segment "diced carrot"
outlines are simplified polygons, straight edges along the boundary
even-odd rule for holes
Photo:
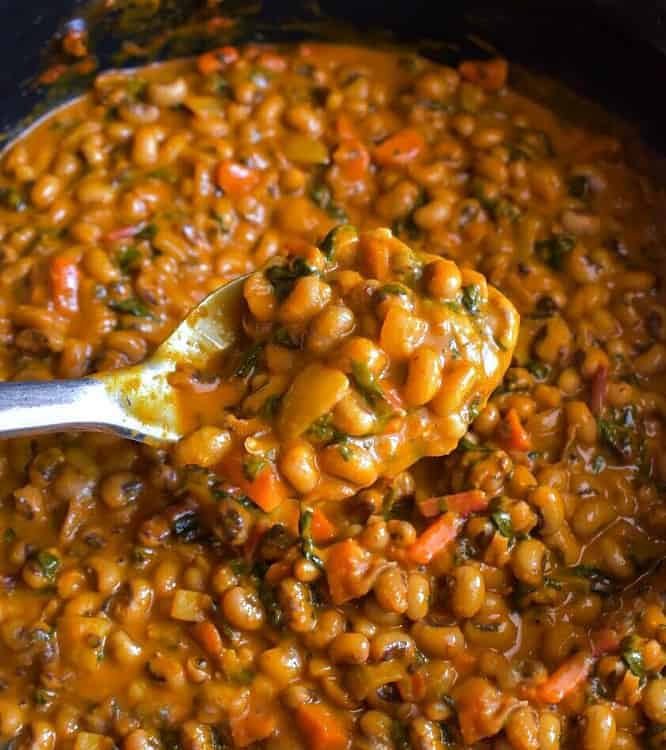
[[[65,256],[58,256],[52,259],[50,266],[50,279],[53,298],[58,311],[65,313],[76,313],[80,309],[78,300],[80,276],[78,265],[73,258]]]
[[[447,512],[426,529],[407,550],[409,559],[413,562],[419,564],[428,564],[437,553],[443,549],[446,545],[457,537],[462,525],[462,518],[457,513]]]
[[[500,428],[500,435],[501,441],[507,450],[520,451],[528,451],[531,447],[531,441],[529,435],[521,423],[519,415],[515,408],[510,408],[507,412]]]
[[[459,513],[463,516],[476,512],[480,512],[486,509],[489,503],[486,493],[480,490],[471,490],[469,491],[436,497],[432,497],[422,500],[417,503],[420,512],[424,517],[429,518],[437,516],[447,511]]]
[[[50,85],[59,80],[67,71],[68,67],[64,64],[56,64],[46,69],[43,73],[41,73],[38,80],[41,84]]]
[[[559,703],[587,679],[593,663],[590,654],[583,652],[579,652],[563,663],[545,682],[538,686],[536,698],[543,703]]]
[[[315,543],[322,544],[329,541],[336,536],[336,528],[333,524],[320,508],[316,507],[313,512],[311,528],[312,536]]]
[[[339,167],[340,171],[344,178],[351,181],[357,181],[363,179],[367,174],[370,162],[370,156],[367,150],[361,141],[356,138],[344,138],[335,151],[333,155],[333,160]]]
[[[486,61],[465,61],[459,67],[459,72],[464,79],[478,85],[484,90],[490,92],[498,91],[505,85],[508,75],[508,62],[500,57]]]
[[[380,143],[374,151],[374,158],[376,162],[383,166],[403,166],[408,164],[415,160],[423,150],[425,146],[425,140],[419,131],[413,128],[406,128],[390,136]]]
[[[328,551],[325,563],[326,572],[329,589],[333,603],[337,605],[342,604],[356,597],[357,593],[355,584],[368,570],[370,563],[370,555],[355,541],[347,539],[332,546]]]
[[[337,116],[336,123],[336,130],[341,140],[350,139],[354,139],[358,137],[356,129],[350,117],[347,113],[343,112]]]
[[[594,415],[599,415],[602,411],[605,405],[608,391],[608,378],[609,370],[607,365],[600,365],[597,368],[593,377],[591,389],[590,408]]]
[[[194,637],[201,647],[208,655],[217,657],[222,653],[223,647],[223,642],[219,631],[215,625],[209,620],[205,620],[194,625],[192,631]]]
[[[349,729],[341,717],[335,713],[323,703],[309,703],[299,706],[296,714],[298,726],[309,750],[345,750],[349,747],[351,740]]]
[[[277,508],[288,496],[287,488],[280,478],[274,465],[267,461],[264,466],[257,471],[253,479],[248,479],[245,473],[243,463],[246,456],[240,451],[231,451],[219,465],[218,470],[221,475],[225,476],[262,509],[268,514]]]
[[[216,178],[218,186],[224,190],[226,194],[235,195],[240,195],[250,192],[258,183],[260,178],[258,173],[254,170],[245,166],[238,162],[231,160],[225,160],[219,164],[217,171]]]
[[[232,46],[226,46],[204,53],[197,58],[197,66],[200,73],[204,75],[210,75],[224,69],[238,60],[240,56],[238,50]]]

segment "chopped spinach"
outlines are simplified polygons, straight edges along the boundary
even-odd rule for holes
[[[472,315],[476,315],[480,312],[481,296],[481,289],[479,285],[475,284],[472,284],[467,286],[463,287],[461,300],[464,308]]]
[[[542,381],[546,380],[551,375],[551,368],[548,364],[533,360],[531,360],[526,363],[525,367],[537,380]]]
[[[320,244],[320,248],[326,257],[330,259],[335,258],[340,249],[345,245],[353,243],[357,241],[359,236],[358,231],[354,226],[347,224],[342,224],[333,228],[325,237]]]
[[[491,513],[490,517],[498,532],[503,536],[507,538],[512,539],[515,535],[510,514],[506,510],[499,509]]]
[[[308,508],[301,511],[299,519],[299,531],[301,550],[304,558],[315,565],[318,568],[323,570],[324,566],[323,562],[317,553],[312,536],[312,525],[313,511]]]
[[[235,377],[245,378],[252,374],[257,367],[263,351],[263,345],[259,343],[255,343],[246,350],[242,355],[239,363],[234,372]]]
[[[585,578],[589,583],[590,592],[606,594],[611,593],[614,588],[613,581],[599,569],[591,566],[581,564],[568,569],[568,574],[578,577]]]
[[[634,637],[630,636],[622,641],[621,646],[622,658],[630,672],[642,680],[646,678],[646,673],[642,654],[638,647],[638,639]]]
[[[50,583],[55,583],[56,578],[60,565],[60,561],[58,557],[45,550],[40,550],[35,556],[35,560],[44,578]]]
[[[17,536],[15,530],[10,527],[5,529],[3,536],[3,541],[6,543],[11,543],[15,540]]]
[[[27,204],[23,196],[18,189],[11,187],[2,187],[0,190],[0,204],[9,209],[17,212],[25,210],[27,208]]]
[[[127,273],[135,268],[138,263],[141,259],[141,253],[135,245],[130,245],[123,248],[120,253],[118,259],[118,263],[121,269],[125,273]]]
[[[384,417],[393,414],[393,409],[386,399],[385,395],[380,386],[376,377],[370,370],[366,363],[357,361],[352,361],[352,377],[357,388],[361,394],[378,415]]]
[[[327,414],[316,420],[310,427],[307,432],[307,436],[314,441],[318,443],[333,443],[340,442],[346,439],[346,435],[335,428],[333,424],[331,415]]]
[[[329,187],[320,181],[315,181],[311,187],[309,193],[309,197],[317,206],[323,210],[332,218],[340,222],[347,222],[348,218],[345,210],[334,202],[332,193]]]
[[[149,308],[136,298],[127,298],[122,300],[111,300],[108,304],[111,309],[117,312],[130,315],[135,317],[150,318],[154,317]]]
[[[278,299],[281,301],[289,295],[298,279],[306,276],[318,274],[317,269],[311,266],[302,258],[296,257],[287,265],[275,265],[268,268],[265,273],[273,288]]]
[[[246,480],[252,483],[259,475],[268,465],[268,461],[261,456],[251,455],[247,455],[243,461],[243,473]]]
[[[280,346],[290,349],[296,349],[300,348],[300,342],[286,327],[278,327],[273,334],[273,341]]]
[[[566,256],[572,251],[575,246],[576,242],[575,238],[564,234],[557,234],[548,239],[535,242],[535,252],[544,263],[556,270],[561,270]]]
[[[280,406],[281,400],[281,396],[274,394],[266,399],[260,410],[260,416],[267,421],[272,421],[276,416]]]

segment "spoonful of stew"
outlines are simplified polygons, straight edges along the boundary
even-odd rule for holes
[[[302,244],[291,256],[274,259],[266,268],[222,286],[196,307],[149,359],[138,365],[77,380],[0,383],[0,437],[69,430],[105,430],[137,441],[175,443],[178,462],[224,469],[224,474],[267,512],[280,503],[288,485],[304,496],[346,497],[384,476],[393,476],[425,456],[441,456],[452,451],[501,381],[510,363],[518,335],[519,317],[513,305],[480,274],[441,257],[416,252],[383,228],[359,234],[353,226],[335,227],[318,247]]]

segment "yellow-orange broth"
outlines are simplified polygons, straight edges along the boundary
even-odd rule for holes
[[[254,277],[245,289],[247,346],[214,372],[181,371],[174,377],[199,425],[170,452],[98,435],[73,434],[2,442],[0,453],[0,736],[7,749],[146,750],[245,748],[324,750],[440,750],[444,748],[629,750],[661,747],[666,741],[666,616],[664,611],[666,310],[659,278],[664,244],[660,193],[628,163],[621,141],[576,127],[511,90],[504,61],[464,62],[457,70],[401,53],[312,44],[285,48],[224,48],[193,61],[100,76],[89,96],[52,114],[5,152],[0,175],[0,377],[6,381],[81,376],[141,362],[203,296],[232,278],[272,265],[285,266],[286,277]],[[454,446],[428,451],[419,432],[401,436],[402,465],[359,460],[369,435],[381,434],[398,415],[425,408],[423,381],[408,382],[415,351],[392,350],[390,370],[373,369],[390,348],[410,339],[380,331],[389,314],[403,321],[413,287],[392,277],[383,252],[369,252],[362,276],[375,281],[360,301],[341,284],[334,300],[353,314],[285,317],[282,309],[303,277],[293,266],[322,257],[343,224],[367,232],[383,226],[425,261],[417,276],[453,317],[473,327],[479,272],[517,308],[522,322],[511,368],[477,403],[454,404],[470,427],[451,456],[410,461]],[[244,410],[242,399],[326,356],[331,331],[342,353],[326,363],[346,372],[353,403],[322,408],[315,378],[296,411],[314,421],[295,435],[281,421],[286,388]],[[458,356],[449,342],[421,341],[446,384]],[[443,263],[448,273],[426,271],[427,263]]]

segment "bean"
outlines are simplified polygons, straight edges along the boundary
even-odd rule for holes
[[[370,651],[370,645],[368,639],[363,635],[356,633],[344,633],[337,636],[329,648],[329,655],[334,664],[362,664],[367,661]]]
[[[253,591],[241,586],[235,586],[224,593],[222,597],[222,609],[225,617],[233,627],[243,630],[253,631],[261,628],[265,619],[265,614],[262,606],[257,596]]]
[[[479,570],[474,565],[462,565],[453,571],[451,587],[451,606],[454,613],[457,617],[466,618],[472,617],[478,613],[482,606],[486,593],[485,581]]]
[[[613,747],[616,735],[616,724],[612,711],[607,705],[600,704],[587,707],[584,713],[584,720],[582,742],[583,750],[609,750]]]

